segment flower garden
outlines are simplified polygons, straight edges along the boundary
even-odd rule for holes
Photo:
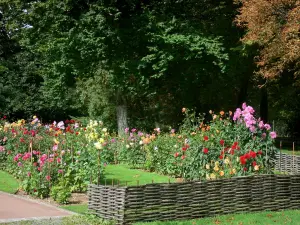
[[[31,121],[20,120],[9,124],[4,117],[1,121],[0,136],[0,143],[1,161],[5,162],[4,169],[22,181],[21,188],[27,193],[42,198],[50,196],[55,200],[61,203],[67,203],[72,192],[86,192],[89,183],[98,183],[105,175],[105,165],[110,164],[121,163],[126,164],[133,168],[137,168],[191,181],[202,179],[210,180],[257,174],[273,174],[274,158],[277,151],[273,143],[276,135],[269,124],[265,124],[255,117],[255,110],[244,103],[241,108],[236,109],[234,113],[230,112],[226,113],[222,111],[216,114],[210,110],[211,121],[205,121],[203,115],[197,115],[191,110],[183,108],[182,113],[186,116],[182,124],[177,131],[171,128],[164,132],[159,128],[155,128],[150,134],[141,130],[126,128],[123,135],[116,136],[110,133],[101,121],[91,121],[85,125],[79,121],[71,120],[42,124],[35,115]]]

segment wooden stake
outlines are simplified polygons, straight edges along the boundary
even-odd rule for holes
[[[101,164],[100,159],[100,152],[98,149],[98,186],[100,183],[100,165],[101,167],[100,162]]]
[[[73,152],[73,145],[71,143],[71,150],[70,148],[71,153],[72,165],[74,163]]]
[[[280,141],[280,155],[279,162],[280,160],[279,165],[280,167],[279,170],[281,174],[281,168],[282,154],[282,141]]]
[[[294,172],[294,167],[295,153],[295,144],[293,141],[293,161],[292,168],[292,172]]]
[[[32,142],[34,140],[31,139],[29,146],[31,154],[31,165],[33,160],[33,155]]]
[[[266,161],[267,171],[267,175],[269,171],[268,170],[269,168],[267,162],[268,156],[267,152],[268,154],[268,149],[266,145]]]

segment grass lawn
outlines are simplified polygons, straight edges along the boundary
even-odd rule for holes
[[[147,222],[135,223],[132,225],[300,225],[300,210],[286,210],[288,211],[274,212],[267,212],[243,214],[238,214],[230,215],[208,218],[197,219],[185,221],[177,221],[155,222],[145,223]],[[91,215],[83,215],[77,216],[66,217],[62,219],[54,220],[56,219],[49,220],[27,221],[16,222],[8,223],[4,223],[11,225],[30,225],[34,224],[39,225],[55,225],[59,224],[64,225],[114,225],[114,223],[97,218]]]
[[[281,149],[282,153],[289,154],[289,155],[293,155],[293,153],[292,149],[282,149],[282,151]],[[300,151],[298,150],[297,152],[295,149],[294,154],[296,155],[300,155]]]
[[[111,185],[113,180],[114,184],[115,184],[119,181],[121,186],[122,185],[126,185],[126,181],[128,186],[129,185],[137,185],[137,180],[139,184],[140,185],[147,184],[152,182],[153,179],[154,183],[167,183],[170,178],[170,182],[175,182],[176,180],[167,176],[160,175],[156,173],[151,173],[144,171],[140,170],[132,169],[125,165],[109,165],[105,167],[105,175],[106,183],[107,185]],[[101,180],[101,184],[105,184],[105,180]]]
[[[267,212],[243,214],[238,214],[222,216],[210,218],[197,219],[193,220],[183,221],[157,222],[145,223],[136,223],[133,225],[282,225],[287,224],[296,225],[300,225],[300,210],[288,210],[287,211],[275,212]]]
[[[6,172],[0,170],[0,191],[6,192],[14,194],[18,190],[19,184],[19,182],[12,176]]]
[[[61,208],[80,214],[84,214],[88,212],[88,208],[87,204],[75,204],[73,205],[67,205],[61,206]]]

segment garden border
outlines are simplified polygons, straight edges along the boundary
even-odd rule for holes
[[[105,219],[115,220],[119,224],[129,224],[140,221],[160,221],[190,219],[235,213],[248,212],[256,212],[266,210],[274,211],[286,209],[300,209],[300,174],[294,175],[271,175],[265,175],[249,176],[215,180],[160,184],[156,183],[138,186],[124,187],[97,185],[90,185],[88,193],[89,197],[89,209],[94,211],[95,214]]]

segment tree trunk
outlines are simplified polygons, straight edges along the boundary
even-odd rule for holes
[[[124,134],[125,128],[129,127],[128,126],[127,119],[127,109],[126,105],[118,105],[117,108],[117,119],[118,131],[118,135],[120,135]]]
[[[261,120],[262,120],[266,123],[268,120],[268,96],[267,89],[266,87],[262,87],[261,90],[260,108],[260,116]]]

